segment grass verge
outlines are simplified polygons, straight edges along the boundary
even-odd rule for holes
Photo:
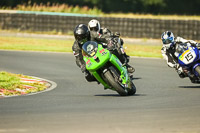
[[[43,39],[33,38],[15,37],[2,37],[1,35],[0,40],[0,49],[3,50],[17,50],[36,51],[40,51],[59,52],[72,52],[72,46],[74,41],[72,40],[68,40],[50,39]],[[125,50],[127,54],[131,56],[146,57],[153,57],[162,58],[161,51],[160,53],[161,47],[162,46],[152,45],[147,45],[129,44],[124,44]]]
[[[48,86],[46,82],[39,79],[38,79],[31,77],[20,74],[14,74],[3,71],[0,71],[0,97],[3,97],[16,95],[20,95],[32,93],[45,90]]]

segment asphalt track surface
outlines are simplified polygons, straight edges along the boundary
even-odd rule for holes
[[[76,65],[72,54],[68,53],[29,52],[15,51],[0,51],[0,70],[8,71],[14,73],[19,73],[27,75],[34,76],[50,80],[57,83],[57,87],[51,91],[28,96],[20,96],[0,99],[0,133],[86,133],[170,133],[200,133],[200,85],[190,83],[189,79],[180,79],[173,69],[168,68],[164,60],[160,59],[131,58],[131,65],[135,66],[136,71],[134,75],[134,82],[137,89],[136,96],[120,97],[116,92],[109,90],[104,90],[102,86],[95,83],[88,83]]]

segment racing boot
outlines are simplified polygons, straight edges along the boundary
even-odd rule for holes
[[[130,55],[129,57],[125,52],[124,55],[126,62],[125,62],[127,69],[129,73],[134,73],[135,71],[135,70],[132,66],[131,67],[128,63],[130,59]]]
[[[179,77],[181,78],[185,78],[186,77],[184,73],[182,72],[178,72]]]
[[[193,74],[188,71],[188,73],[187,74],[192,83],[200,83],[200,80]]]
[[[130,57],[128,56],[124,53],[125,54],[120,54],[117,52],[115,53],[114,53],[119,59],[122,63],[123,65],[127,67],[127,71],[130,73],[133,73],[135,70],[133,67],[128,64]]]
[[[127,63],[126,65],[128,73],[129,72],[130,73],[134,73],[135,71],[135,69]]]

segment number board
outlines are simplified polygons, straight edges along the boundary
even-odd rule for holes
[[[184,52],[179,58],[183,63],[187,65],[188,64],[192,63],[196,57],[195,51],[191,48],[190,48]]]

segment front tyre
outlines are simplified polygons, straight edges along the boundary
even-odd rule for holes
[[[197,71],[198,74],[200,78],[200,66],[197,66],[195,69],[196,73]]]
[[[128,94],[123,88],[123,87],[118,84],[115,80],[113,76],[110,71],[108,71],[104,73],[105,78],[107,79],[110,85],[114,88],[115,88],[115,89],[120,96],[127,96]]]
[[[132,81],[131,82],[131,87],[132,88],[128,89],[128,95],[134,95],[136,92],[136,88]]]

